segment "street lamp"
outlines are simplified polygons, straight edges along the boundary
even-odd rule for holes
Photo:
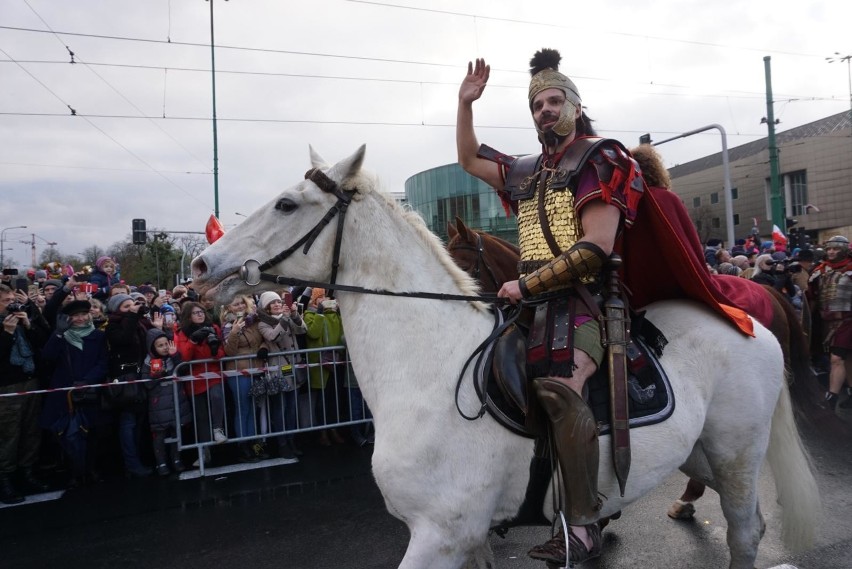
[[[4,259],[4,250],[5,250],[3,246],[5,241],[5,232],[9,230],[18,229],[24,229],[28,227],[25,225],[11,227],[0,229],[0,268],[5,268]]]
[[[850,113],[852,113],[852,64],[850,64],[850,60],[852,60],[852,54],[842,55],[838,52],[835,52],[834,56],[824,58],[828,63],[841,62],[841,63],[845,61],[847,64],[847,71],[849,88],[850,104]]]

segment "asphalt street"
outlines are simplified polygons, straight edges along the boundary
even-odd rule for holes
[[[0,567],[9,569],[54,567],[73,568],[277,568],[396,568],[405,551],[408,535],[406,527],[387,513],[369,470],[370,448],[339,446],[328,449],[310,449],[301,462],[187,480],[168,479],[116,480],[65,493],[58,499],[0,509]],[[707,569],[728,567],[725,527],[717,496],[711,490],[699,504],[694,522],[671,521],[664,512],[683,487],[686,477],[675,473],[649,496],[629,508],[605,530],[603,557],[582,566],[612,569],[630,567]],[[787,563],[799,569],[852,569],[852,452],[849,447],[807,436],[826,510],[814,549],[795,556],[782,547],[774,487],[767,471],[761,477],[761,502],[768,528],[760,548],[757,566],[762,569]],[[544,568],[542,564],[527,558],[526,549],[548,537],[546,528],[513,529],[506,538],[492,537],[496,568]]]

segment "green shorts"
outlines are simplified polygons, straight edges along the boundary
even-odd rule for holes
[[[601,342],[600,328],[599,321],[592,319],[574,329],[574,348],[584,352],[600,367],[604,357],[604,349]]]

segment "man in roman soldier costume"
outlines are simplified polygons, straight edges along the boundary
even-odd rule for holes
[[[598,520],[601,503],[597,490],[598,455],[597,424],[583,396],[585,383],[605,358],[597,314],[601,289],[601,270],[612,251],[619,231],[632,224],[644,186],[639,169],[622,144],[595,138],[575,83],[558,71],[559,52],[546,49],[537,52],[532,60],[528,101],[542,150],[540,155],[516,159],[478,144],[473,127],[472,103],[481,96],[491,71],[482,58],[471,64],[459,92],[457,139],[459,163],[469,173],[491,185],[517,216],[521,256],[519,280],[505,283],[497,295],[515,302],[560,290],[537,307],[528,339],[527,368],[533,370],[534,388],[550,418],[566,491],[564,510],[571,527],[569,537],[571,562],[581,562],[600,554],[601,540]],[[549,542],[530,551],[532,557],[556,563],[566,562],[565,539],[561,534]]]
[[[532,57],[528,103],[542,149],[540,154],[516,158],[479,145],[474,131],[472,105],[483,94],[491,70],[482,58],[471,64],[460,88],[457,127],[458,160],[465,171],[494,187],[506,208],[517,216],[521,257],[518,280],[505,283],[498,294],[514,303],[525,299],[535,306],[527,342],[527,368],[535,392],[550,421],[552,437],[562,476],[563,511],[570,525],[567,550],[563,533],[529,551],[532,557],[552,563],[581,562],[601,554],[600,499],[596,488],[599,459],[597,424],[583,394],[588,379],[608,356],[611,383],[617,385],[617,325],[627,327],[609,314],[601,319],[602,270],[614,250],[625,258],[620,271],[638,307],[667,298],[691,298],[706,304],[748,336],[753,336],[752,322],[741,306],[765,317],[772,314],[768,299],[758,285],[741,287],[742,278],[712,278],[704,263],[697,234],[679,198],[659,181],[647,185],[638,163],[619,141],[596,137],[575,84],[557,69],[561,56],[553,49],[543,49]],[[649,158],[657,179],[667,179],[667,172],[649,147],[641,152]],[[618,431],[626,436],[626,408],[622,416],[615,415],[612,446],[618,449]],[[629,464],[629,441],[622,478],[615,455],[616,477],[623,486]],[[605,354],[600,324],[605,321],[609,354]],[[649,260],[649,249],[661,253]]]
[[[830,355],[829,389],[825,396],[825,406],[833,410],[837,405],[840,392],[845,384],[847,399],[841,404],[841,408],[852,408],[852,379],[847,364],[852,354],[852,258],[849,253],[849,239],[839,235],[831,238],[825,243],[826,258],[814,270],[809,280],[809,296],[811,301],[816,303],[816,311],[821,323],[821,335],[823,347]]]

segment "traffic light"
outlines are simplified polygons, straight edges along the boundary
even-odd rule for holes
[[[791,228],[798,224],[798,220],[794,218],[786,218],[785,223],[785,228],[788,233],[791,229]]]
[[[651,144],[652,140],[651,139],[651,134],[647,133],[642,135],[639,138],[639,143],[642,144]]]
[[[147,243],[146,220],[144,219],[132,219],[132,240],[133,244],[141,245]]]

